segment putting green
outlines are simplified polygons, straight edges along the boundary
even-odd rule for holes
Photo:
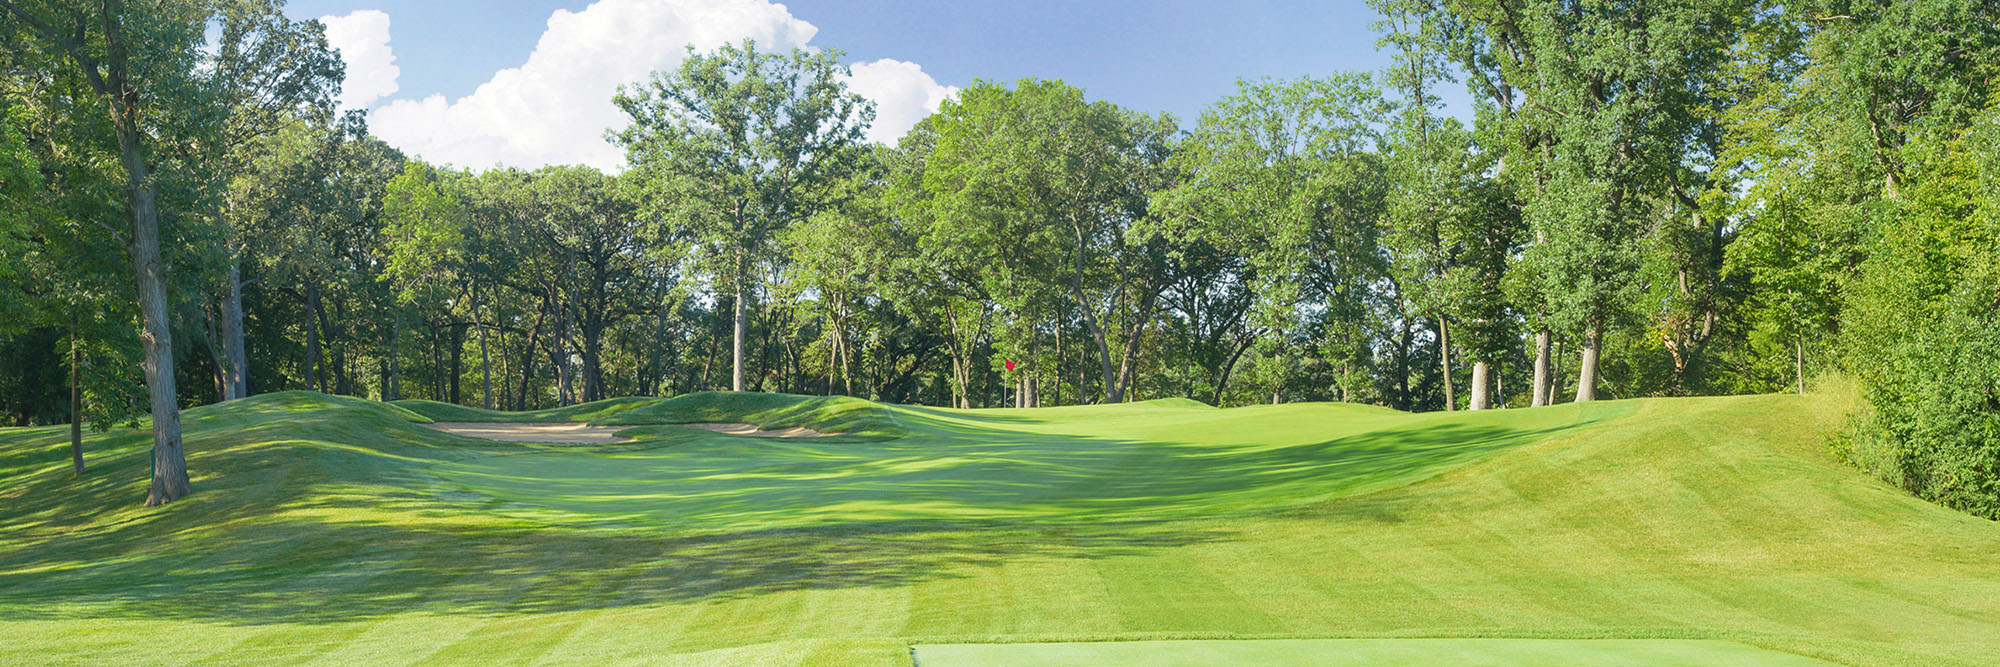
[[[910,665],[913,646],[1064,644],[1059,650],[1146,651],[1153,642],[1199,640],[1136,660],[1150,663],[1199,650],[1277,652],[1218,661],[1331,660],[1278,642],[1340,638],[1338,656],[1385,652],[1387,662],[1451,660],[1741,662],[1799,656],[1852,664],[1989,664],[2000,646],[2000,525],[1921,502],[1829,458],[1824,439],[1856,404],[1852,394],[1637,400],[1475,413],[1409,414],[1365,406],[1314,404],[1215,409],[1184,401],[1022,410],[948,410],[796,396],[699,394],[671,399],[628,399],[521,415],[286,392],[187,410],[184,423],[195,494],[164,508],[142,508],[150,437],[142,427],[89,435],[86,477],[71,477],[64,427],[0,430],[0,664],[587,663]],[[589,422],[638,439],[610,444],[535,444],[469,438],[425,427],[425,420]],[[808,427],[845,436],[784,439],[739,437],[673,425],[696,421]]]
[[[1708,665],[1826,665],[1821,661],[1733,642],[1710,640],[1568,640],[1512,639],[1278,639],[1270,640],[1207,640],[997,644],[920,645],[912,648],[917,667],[1078,667],[1124,665],[1146,665],[1160,667],[1234,664],[1239,665],[1288,666],[1445,664],[1454,665],[1581,665],[1597,666]]]

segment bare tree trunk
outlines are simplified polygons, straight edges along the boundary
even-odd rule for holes
[[[1538,407],[1551,404],[1552,400],[1553,379],[1551,375],[1550,358],[1552,334],[1546,327],[1537,330],[1535,338],[1535,353],[1531,407]]]
[[[1489,379],[1490,367],[1487,361],[1475,361],[1472,368],[1471,391],[1469,410],[1488,410],[1490,403],[1490,392]]]
[[[1454,381],[1452,376],[1451,353],[1448,325],[1444,317],[1440,316],[1435,321],[1439,342],[1440,363],[1441,367],[1444,396],[1444,411],[1451,411],[1455,409],[1455,398]]]
[[[1595,384],[1598,376],[1602,328],[1601,323],[1593,322],[1585,333],[1584,348],[1582,353],[1576,397],[1576,401],[1580,402],[1596,400]]]
[[[80,387],[80,372],[82,356],[79,338],[80,328],[77,324],[77,318],[72,314],[71,322],[70,415],[70,440],[74,475],[81,476],[86,472],[83,458],[82,439],[83,407]]]

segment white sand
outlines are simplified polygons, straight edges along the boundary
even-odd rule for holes
[[[763,430],[751,424],[741,423],[686,423],[678,426],[702,429],[726,434],[759,437],[778,437],[782,438],[799,437],[820,437],[828,435],[805,427],[794,427],[772,430]]]
[[[630,442],[629,438],[616,437],[615,433],[630,427],[603,427],[577,423],[557,423],[549,424],[527,423],[482,423],[442,422],[425,425],[433,429],[465,436],[501,441],[584,444],[596,444]]]

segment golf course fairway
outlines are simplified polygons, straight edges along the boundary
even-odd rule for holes
[[[1628,400],[1476,412],[1408,414],[1369,406],[1317,403],[1220,409],[1176,399],[1107,406],[961,411],[770,394],[694,394],[671,399],[629,398],[531,413],[500,413],[418,401],[393,403],[284,391],[184,412],[193,495],[162,508],[143,508],[150,432],[125,427],[86,437],[87,475],[70,476],[66,427],[0,428],[0,663],[254,664],[563,663],[824,664],[828,665],[1553,663],[1988,664],[2000,653],[2000,525],[1919,501],[1831,458],[1826,443],[1858,401],[1846,394]],[[511,443],[427,429],[432,422],[577,422],[620,427],[618,443]],[[806,428],[825,437],[759,438],[678,426],[699,422]]]

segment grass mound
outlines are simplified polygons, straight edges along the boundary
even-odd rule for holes
[[[426,410],[292,391],[186,411],[186,443],[196,493],[165,508],[143,508],[150,438],[144,429],[116,429],[87,438],[88,476],[69,476],[64,427],[0,430],[0,663],[391,663],[434,662],[910,664],[912,646],[1078,642],[1201,642],[1217,651],[1283,658],[1289,647],[1244,640],[1363,640],[1401,661],[1419,639],[1477,658],[1492,639],[1522,640],[1534,659],[1612,661],[1607,640],[1645,648],[1643,660],[1722,643],[1857,664],[1981,664],[2000,652],[2000,525],[1920,502],[1830,458],[1824,442],[1853,401],[1823,395],[1634,400],[1472,413],[1408,414],[1360,405],[1298,404],[1218,409],[1176,402],[1018,410],[947,410],[795,396],[698,395],[635,404],[601,420],[632,421],[639,441],[615,447],[543,447],[456,437],[421,426]],[[824,428],[847,418],[871,438],[760,439],[712,434],[669,422],[731,421]],[[1764,660],[1755,650],[1723,657],[1680,653],[1688,661]],[[1100,645],[1153,660],[1144,643]],[[1011,661],[1009,649],[974,650]]]
[[[527,423],[595,422],[601,419],[658,402],[660,399],[645,397],[621,397],[562,407],[531,411],[516,412],[482,409],[422,399],[397,400],[393,404],[438,422],[504,422]]]
[[[692,393],[657,401],[596,419],[593,423],[605,425],[637,425],[703,423],[748,423],[763,429],[806,427],[825,433],[878,438],[898,437],[907,433],[889,408],[863,399],[842,396],[824,397],[783,394],[708,391]]]

